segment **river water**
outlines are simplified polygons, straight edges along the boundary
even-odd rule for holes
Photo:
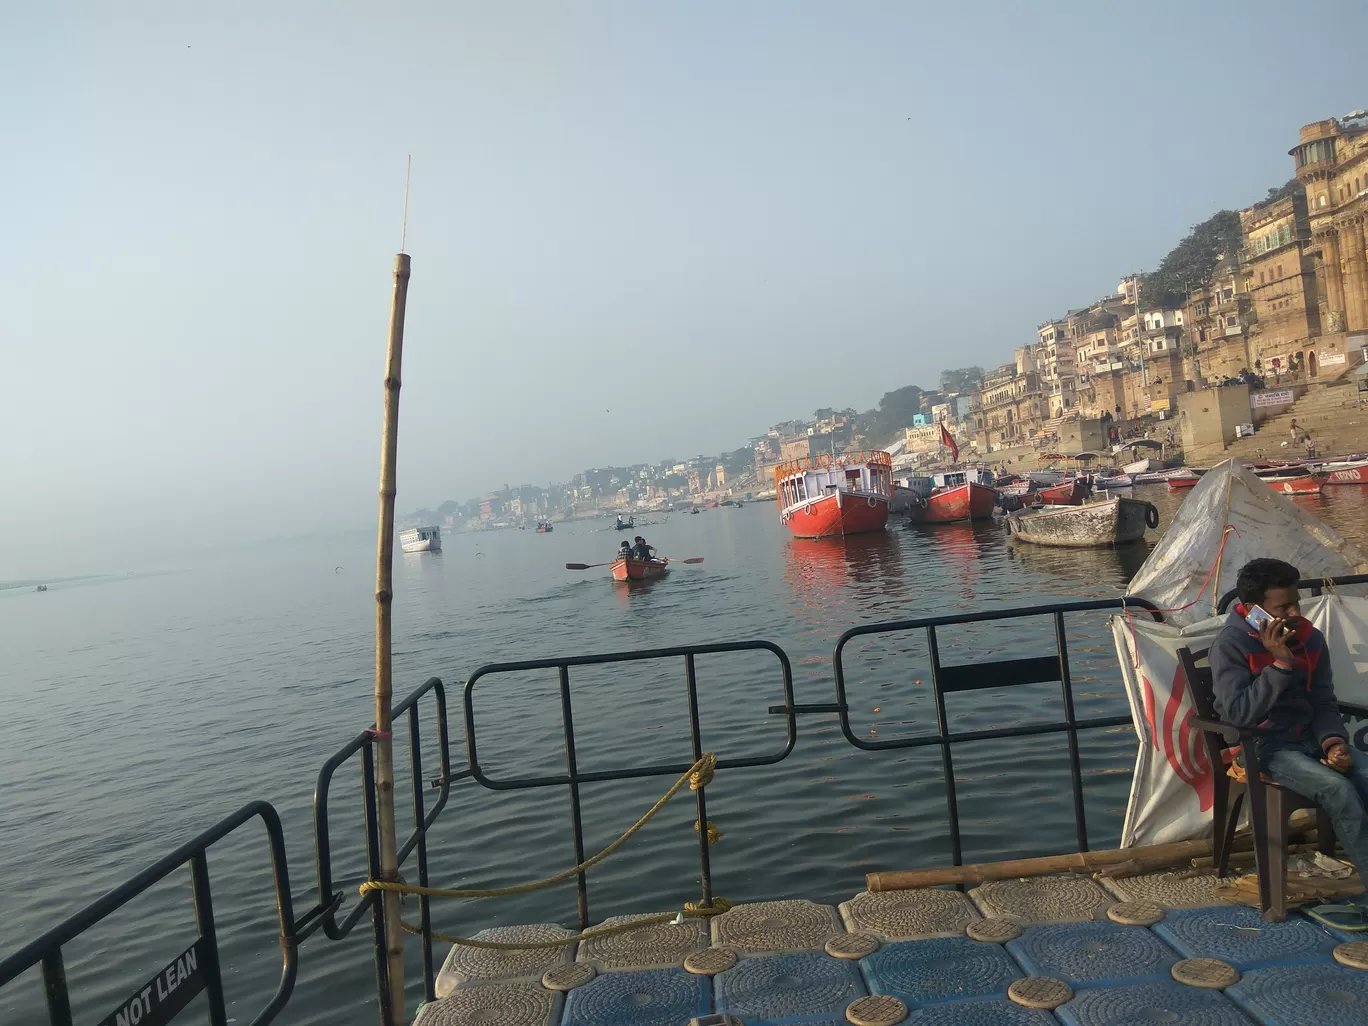
[[[373,540],[360,534],[224,553],[179,568],[55,584],[49,592],[0,591],[1,695],[11,725],[0,789],[0,903],[3,955],[253,797],[274,802],[284,821],[297,915],[315,902],[311,795],[321,762],[372,720]],[[608,559],[619,538],[602,521],[560,525],[549,535],[510,531],[448,537],[444,553],[400,556],[396,568],[394,663],[397,696],[436,674],[449,685],[453,762],[465,765],[460,683],[485,662],[706,642],[769,639],[790,655],[797,702],[834,702],[831,649],[852,624],[1086,597],[1117,597],[1147,553],[1011,547],[996,523],[900,529],[843,542],[790,541],[769,503],[665,518],[641,531],[664,555],[707,559],[642,587],[613,585],[604,568],[568,573],[563,563]],[[803,716],[794,753],[776,766],[723,772],[709,789],[709,816],[725,834],[713,853],[714,891],[738,902],[798,895],[835,903],[862,889],[864,872],[949,863],[943,784],[937,748],[864,753],[843,739],[833,716]],[[966,861],[1072,850],[1074,831],[1064,734],[957,746],[956,774]],[[468,780],[458,782],[430,840],[433,884],[482,888],[541,877],[574,863],[566,788],[490,792]],[[690,760],[682,665],[673,660],[572,671],[580,770]],[[194,940],[188,873],[182,870],[65,949],[76,1022],[95,1023]],[[263,831],[251,825],[210,850],[210,865],[231,1022],[247,1023],[272,993],[281,965]],[[676,908],[698,896],[697,848],[688,796],[678,799],[621,853],[589,874],[590,918]],[[474,691],[481,766],[494,778],[565,771],[555,671],[486,678]],[[853,730],[873,740],[935,732],[924,633],[857,639],[847,652],[847,682]],[[726,759],[782,750],[781,676],[770,654],[701,657],[697,665],[704,745]],[[376,1021],[369,927],[366,921],[341,943],[316,935],[302,946],[299,982],[280,1022],[334,1026]],[[1081,735],[1090,844],[1108,848],[1118,842],[1136,744],[1129,727]],[[1126,713],[1106,618],[1083,613],[1067,619],[1079,717]],[[576,926],[576,889],[570,883],[536,895],[436,905],[437,929],[466,934],[490,925],[536,921]],[[952,731],[1060,718],[1057,684],[948,696]],[[942,631],[944,664],[1053,653],[1049,620]],[[589,853],[615,838],[666,789],[668,777],[584,786],[583,815]],[[331,805],[339,880],[351,903],[362,874],[358,763],[339,770]],[[1298,502],[1368,548],[1368,494],[1342,487]],[[36,972],[0,991],[0,1023],[46,1022]],[[1139,490],[1169,521],[1179,499],[1154,487]],[[417,1004],[417,943],[409,942],[410,1009]],[[436,767],[430,704],[423,746],[428,767]],[[402,825],[411,792],[404,772],[398,782]],[[396,763],[407,765],[408,750],[396,732]]]

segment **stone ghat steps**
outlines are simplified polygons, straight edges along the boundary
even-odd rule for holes
[[[455,946],[437,977],[437,1000],[420,1008],[413,1026],[800,1026],[897,1026],[1107,1026],[1144,1022],[1169,1022],[1205,1026],[1324,1024],[1368,1026],[1368,945],[1294,914],[1281,924],[1265,923],[1254,909],[1217,902],[1211,874],[1155,873],[1100,882],[1072,875],[987,882],[967,892],[933,889],[860,894],[836,908],[798,899],[739,905],[712,920],[644,924],[637,929],[557,947],[511,953]],[[504,941],[553,941],[574,934],[558,925],[543,924],[485,929],[475,938]],[[627,925],[632,916],[607,921]]]
[[[1297,420],[1300,432],[1310,432],[1321,455],[1368,451],[1368,402],[1358,405],[1359,393],[1356,384],[1344,384],[1308,393],[1282,413],[1263,423],[1252,437],[1235,440],[1228,447],[1212,446],[1199,447],[1184,455],[1188,465],[1207,465],[1232,457],[1248,462],[1264,459],[1300,459],[1305,457],[1305,447],[1293,441],[1290,430],[1292,419]]]

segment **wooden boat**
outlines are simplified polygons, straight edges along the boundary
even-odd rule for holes
[[[1076,477],[1058,485],[1038,489],[1039,500],[1046,505],[1064,505],[1077,506],[1083,503],[1086,495],[1087,485],[1083,479]]]
[[[549,522],[538,521],[536,528],[536,533],[551,533],[553,530],[553,525]]]
[[[614,581],[631,582],[653,579],[664,575],[668,568],[669,559],[657,559],[643,560],[632,558],[620,558],[611,565],[611,571]]]
[[[635,529],[634,516],[626,521],[624,521],[619,518],[614,525],[614,530],[622,530]]]
[[[1200,477],[1196,474],[1180,474],[1171,476],[1167,479],[1167,483],[1170,489],[1176,490],[1192,488],[1200,481]]]
[[[991,518],[998,503],[998,492],[988,483],[991,479],[985,472],[973,469],[937,473],[932,476],[933,490],[927,498],[909,507],[910,520],[919,523],[950,523]]]
[[[1049,546],[1079,548],[1105,547],[1142,541],[1146,526],[1158,526],[1158,510],[1148,502],[1122,497],[1074,506],[1053,507],[1029,512],[1013,513],[1005,518],[1009,534],[1019,541]]]
[[[1276,491],[1285,494],[1319,494],[1324,488],[1329,478],[1325,473],[1315,473],[1281,477],[1266,477],[1260,478]]]
[[[1097,477],[1094,481],[1094,487],[1101,490],[1127,488],[1134,486],[1134,477],[1128,473],[1123,473],[1115,476]]]
[[[888,453],[876,450],[869,452],[854,452],[839,456],[824,454],[787,462],[777,467],[775,473],[777,499],[782,523],[798,538],[838,537],[881,530],[885,527],[892,497],[892,459]]]
[[[1328,463],[1321,465],[1320,469],[1329,476],[1326,485],[1361,485],[1368,484],[1368,461]]]

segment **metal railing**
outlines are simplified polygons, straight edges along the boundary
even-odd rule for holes
[[[372,911],[378,993],[388,996],[385,920],[378,892],[367,893],[338,923],[336,915],[344,900],[343,892],[335,892],[328,801],[332,780],[337,770],[359,752],[361,756],[364,828],[368,880],[380,880],[380,850],[373,747],[374,729],[363,730],[325,762],[319,773],[314,799],[315,851],[318,882],[318,900],[324,934],[333,941],[345,938],[368,911]],[[392,723],[398,724],[406,714],[408,725],[414,825],[411,833],[398,848],[398,865],[402,868],[408,857],[416,852],[417,884],[429,886],[426,834],[447,804],[452,781],[471,775],[469,769],[451,773],[445,690],[440,679],[433,677],[391,708]],[[419,701],[430,692],[435,700],[440,776],[429,782],[425,775],[422,756]],[[425,1000],[435,1000],[430,908],[430,898],[419,897]],[[430,810],[426,809],[424,789],[437,789],[438,795]],[[382,1021],[388,1023],[389,1001],[381,1000]]]
[[[466,740],[471,777],[484,787],[495,790],[520,790],[551,787],[567,787],[570,807],[575,865],[585,862],[580,795],[580,784],[683,774],[703,755],[702,728],[699,715],[696,666],[697,656],[740,652],[763,651],[775,655],[781,667],[786,736],[785,745],[776,752],[742,758],[718,759],[717,770],[765,766],[783,761],[793,750],[796,740],[791,664],[786,653],[772,642],[754,641],[683,646],[628,652],[486,664],[475,671],[466,682],[464,693]],[[683,658],[688,707],[690,741],[693,758],[689,763],[656,763],[613,770],[583,771],[578,767],[570,674],[570,668],[664,659]],[[566,763],[565,774],[501,779],[491,778],[480,765],[473,700],[474,687],[482,681],[495,675],[545,669],[557,670]],[[713,901],[707,825],[706,786],[695,791],[702,903],[707,907]],[[578,917],[582,929],[590,925],[586,873],[576,874]]]
[[[198,934],[195,940],[144,986],[136,989],[100,1025],[116,1022],[155,1026],[168,1022],[199,993],[207,992],[210,1026],[226,1026],[227,1021],[207,858],[207,849],[252,819],[260,818],[265,827],[270,853],[279,925],[282,964],[281,978],[273,996],[248,1026],[262,1026],[273,1021],[290,997],[297,973],[297,945],[321,925],[320,908],[312,908],[300,921],[295,921],[282,827],[276,809],[265,801],[253,801],[187,842],[0,962],[0,988],[34,966],[40,964],[50,1026],[72,1026],[73,1021],[62,947],[189,862],[193,905]]]
[[[1368,584],[1368,574],[1356,574],[1329,578],[1302,579],[1298,583],[1298,588],[1304,588],[1309,590],[1313,596],[1319,596],[1327,586],[1335,587],[1362,584]],[[1227,612],[1231,604],[1238,595],[1238,588],[1232,588],[1221,596],[1216,609],[1217,615],[1222,615]]]
[[[967,614],[952,614],[860,626],[849,629],[838,639],[832,657],[837,702],[834,707],[820,707],[811,711],[838,712],[842,734],[850,744],[867,751],[938,746],[941,754],[952,859],[954,865],[962,865],[962,848],[952,746],[966,742],[1066,732],[1067,736],[1078,852],[1088,851],[1088,844],[1078,739],[1078,730],[1129,725],[1132,721],[1130,715],[1081,719],[1076,718],[1064,614],[1094,611],[1119,612],[1128,607],[1140,608],[1162,623],[1162,615],[1152,603],[1137,599],[1064,602]],[[845,648],[852,639],[862,636],[924,630],[926,634],[937,728],[936,733],[872,741],[857,736],[851,728],[846,685]],[[1051,682],[1060,682],[1065,717],[1059,721],[989,729],[951,732],[945,701],[946,694]],[[937,628],[1039,616],[1052,617],[1056,655],[965,664],[943,665],[940,658]]]

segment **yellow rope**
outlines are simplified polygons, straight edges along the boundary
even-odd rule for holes
[[[472,898],[507,896],[531,892],[555,885],[582,873],[611,856],[662,809],[687,783],[692,791],[697,791],[709,784],[715,775],[717,760],[713,753],[705,753],[689,770],[684,773],[658,801],[621,836],[601,851],[578,865],[542,880],[501,888],[475,889],[454,889],[426,887],[398,882],[369,880],[359,887],[362,896],[374,891],[385,891],[433,897]],[[716,828],[709,823],[710,842]],[[556,944],[535,946],[557,946],[570,940]]]
[[[723,913],[734,906],[726,898],[715,897],[710,908],[700,908],[696,903],[687,903],[683,911],[635,918],[630,922],[592,928],[577,934],[541,942],[499,942],[460,937],[433,931],[431,937],[440,942],[489,950],[516,951],[555,948],[634,930],[646,926],[676,922],[681,919],[706,919]],[[421,928],[401,920],[401,926],[404,931],[415,936],[421,936]]]

